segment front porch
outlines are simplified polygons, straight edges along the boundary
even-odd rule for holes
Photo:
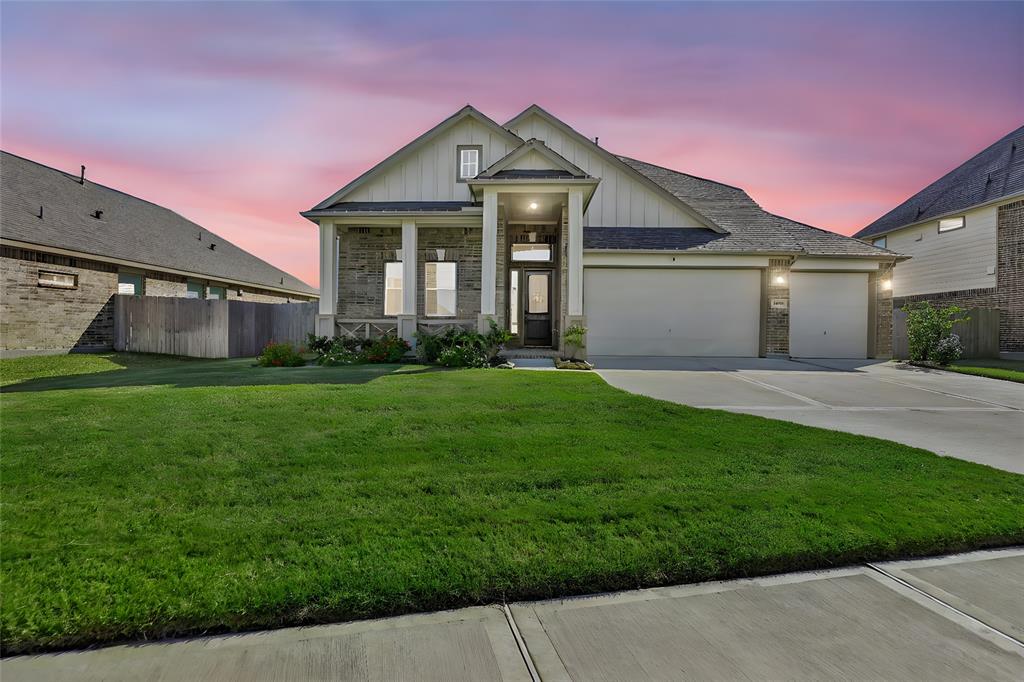
[[[423,206],[405,212],[361,211],[320,218],[321,256],[321,298],[316,330],[319,335],[370,338],[394,333],[416,346],[416,333],[442,333],[450,327],[473,328],[486,333],[493,321],[514,335],[508,347],[562,350],[562,330],[573,323],[583,324],[582,231],[586,186],[561,177],[555,181],[479,178],[474,184],[475,201],[442,210]]]

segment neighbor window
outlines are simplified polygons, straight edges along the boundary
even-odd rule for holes
[[[938,223],[938,233],[946,232],[965,227],[965,216],[958,216],[960,217],[941,219]]]
[[[388,317],[400,315],[403,311],[403,262],[389,262],[385,264],[385,282],[384,315]]]
[[[512,244],[512,261],[521,261],[546,262],[551,260],[551,247],[549,244],[537,243]]]
[[[118,293],[130,295],[143,295],[144,291],[143,280],[143,276],[140,274],[122,272],[118,274]]]
[[[205,288],[202,283],[189,281],[187,283],[186,298],[195,299],[199,299],[204,298]]]
[[[427,262],[425,266],[425,315],[433,317],[455,317],[457,305],[456,282],[456,264],[452,262]]]
[[[457,160],[458,164],[457,173],[457,180],[462,181],[476,177],[480,171],[480,165],[482,153],[482,146],[460,146],[457,147]]]
[[[226,290],[224,287],[216,286],[210,286],[207,290],[207,298],[212,299],[226,299]]]
[[[66,289],[77,289],[77,275],[65,273],[46,271],[40,271],[38,275],[38,286],[42,287]]]
[[[884,236],[873,240],[872,244],[877,247],[882,248],[886,248],[886,237]]]

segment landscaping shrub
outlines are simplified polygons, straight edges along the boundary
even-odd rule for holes
[[[933,361],[940,365],[948,365],[960,358],[963,352],[961,340],[959,336],[954,333],[941,339],[938,343],[933,353]]]
[[[366,361],[373,363],[392,363],[399,362],[411,348],[408,342],[396,336],[383,336],[371,341],[368,345],[364,346],[363,351]]]
[[[489,332],[484,334],[471,330],[453,327],[440,334],[417,333],[419,358],[429,363],[437,363],[447,367],[488,367],[503,346],[512,337],[508,331],[501,328],[491,319]]]
[[[276,343],[271,341],[261,352],[257,359],[257,363],[261,366],[266,367],[293,367],[305,365],[305,360],[297,350],[289,343]]]
[[[315,347],[318,353],[317,363],[326,366],[348,365],[364,363],[393,363],[401,361],[406,352],[410,350],[409,344],[403,339],[390,335],[371,340],[364,340],[351,337],[333,337],[326,345],[318,341]]]
[[[319,336],[313,333],[309,333],[307,336],[307,346],[310,351],[321,355],[325,354],[332,346],[335,338],[324,336]]]
[[[907,315],[907,330],[910,362],[932,362],[945,365],[953,360],[947,358],[957,359],[961,350],[958,336],[955,342],[946,341],[940,352],[940,344],[951,335],[952,328],[955,323],[968,320],[964,309],[954,304],[937,308],[927,301],[906,304],[902,309]],[[956,357],[951,356],[956,352]]]
[[[318,350],[317,363],[324,366],[350,365],[364,362],[359,340],[348,337],[333,337],[324,350]]]

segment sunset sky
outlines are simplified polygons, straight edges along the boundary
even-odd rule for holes
[[[858,4],[510,4],[22,3],[3,2],[0,80],[0,139],[3,149],[72,172],[85,163],[92,179],[168,207],[313,284],[318,283],[316,226],[297,215],[468,102],[501,123],[535,101],[611,151],[743,187],[767,210],[849,235],[1024,121],[1024,3]]]

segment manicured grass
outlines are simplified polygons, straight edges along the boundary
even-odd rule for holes
[[[0,395],[2,445],[2,640],[7,653],[134,638],[340,620],[515,599],[536,598],[812,568],[1024,542],[1024,477],[891,443],[749,416],[683,407],[617,391],[590,372],[440,371],[413,366],[271,369],[252,368],[249,361],[207,361],[22,381]]]
[[[965,360],[957,361],[951,365],[943,368],[955,372],[1024,383],[1024,361],[996,359],[988,360]]]
[[[39,356],[31,356],[9,359],[0,359],[0,386],[35,378],[69,376],[97,373],[129,368],[137,369],[165,367],[170,368],[180,368],[184,362],[203,362],[205,361],[157,355],[124,353],[109,353],[105,354],[82,354]]]

